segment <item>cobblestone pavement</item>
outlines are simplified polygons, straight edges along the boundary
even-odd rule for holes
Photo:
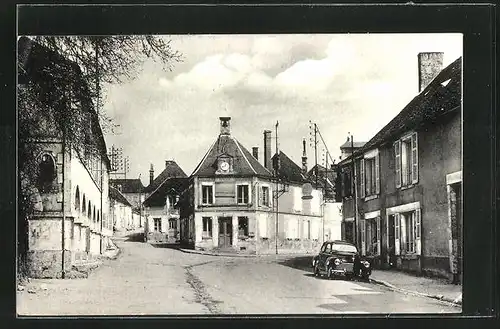
[[[388,313],[404,313],[423,312],[427,313],[460,312],[460,308],[429,298],[408,295],[393,291],[381,286],[363,282],[351,282],[340,280],[328,280],[316,278],[308,271],[290,267],[286,262],[269,257],[257,258],[240,258],[218,257],[184,253],[174,248],[157,247],[133,240],[122,239],[115,242],[122,252],[116,260],[107,260],[86,279],[57,280],[35,279],[22,291],[17,292],[17,310],[19,315],[120,315],[243,314],[275,314]]]

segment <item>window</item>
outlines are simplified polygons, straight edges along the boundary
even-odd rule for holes
[[[212,236],[212,218],[210,217],[203,217],[202,220],[203,228],[202,237],[205,238],[211,238]]]
[[[396,176],[396,187],[407,186],[418,182],[418,156],[417,133],[414,133],[395,142],[394,144]]]
[[[176,202],[176,197],[173,195],[168,195],[169,208],[170,206],[171,208],[174,207],[174,206]]]
[[[155,218],[153,219],[154,223],[154,231],[157,232],[161,232],[161,218]]]
[[[248,237],[249,233],[248,224],[248,218],[246,217],[238,217],[238,236],[241,237]]]
[[[332,251],[332,245],[331,243],[327,243],[325,246],[324,252],[329,253],[333,252]]]
[[[374,156],[365,156],[365,158],[361,160],[361,197],[370,196],[379,194],[380,185],[379,180],[379,156],[376,152]]]
[[[56,172],[55,161],[53,157],[49,154],[43,154],[41,158],[41,162],[39,164],[39,170],[37,186],[41,193],[45,193],[50,191],[54,180],[56,177]]]
[[[304,231],[303,235],[304,239],[310,240],[311,238],[311,222],[310,220],[306,220],[302,223],[304,223]]]
[[[202,185],[202,204],[213,204],[213,186],[211,185]]]
[[[416,210],[395,214],[395,230],[396,254],[415,254],[420,255],[421,249],[421,213],[420,209],[416,209]]]
[[[176,230],[177,226],[177,219],[169,219],[169,230]]]
[[[262,205],[267,206],[269,206],[270,205],[269,200],[269,187],[267,186],[262,186]]]
[[[380,255],[380,216],[375,218],[367,219],[365,221],[365,239],[364,237],[365,245],[365,255]]]
[[[348,168],[343,168],[341,174],[342,197],[348,197],[352,195],[352,185],[351,170]]]
[[[247,185],[237,185],[237,203],[240,204],[245,204],[249,203],[249,186]]]

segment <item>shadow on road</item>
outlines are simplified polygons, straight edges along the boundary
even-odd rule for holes
[[[172,249],[176,250],[183,249],[183,248],[180,244],[176,243],[151,243],[151,247],[152,246],[156,248],[165,248]]]
[[[142,232],[138,232],[140,233],[134,233],[127,235],[127,239],[124,241],[131,242],[144,242],[144,233]]]
[[[304,271],[311,272],[312,272],[311,262],[312,258],[312,256],[302,256],[300,257],[294,257],[279,261],[278,264],[286,266]]]

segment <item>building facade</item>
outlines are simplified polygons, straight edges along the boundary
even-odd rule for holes
[[[133,216],[133,210],[132,205],[122,193],[114,187],[110,186],[109,188],[110,206],[110,215],[112,219],[114,231],[123,231],[130,230],[135,227]]]
[[[322,192],[312,188],[301,174],[301,169],[280,152],[282,169],[293,164],[301,179],[288,180],[283,177],[279,179],[273,176],[270,131],[264,131],[264,166],[259,162],[257,148],[253,148],[253,155],[236,139],[231,134],[229,117],[220,117],[220,134],[192,174],[180,199],[181,242],[192,244],[196,249],[209,250],[220,250],[259,254],[282,252],[300,252],[316,250],[322,235],[319,231],[322,227]],[[287,173],[297,173],[295,169]]]
[[[419,54],[420,72],[429,72],[429,67],[434,68],[434,74],[427,75],[427,82],[421,73],[421,92],[388,124],[367,143],[338,165],[342,176],[343,209],[342,235],[344,239],[355,242],[363,254],[369,256],[376,267],[394,268],[446,277],[458,282],[461,274],[462,208],[461,179],[462,175],[461,102],[461,57],[443,70],[435,62],[442,62],[442,53]]]
[[[133,179],[129,178],[116,178],[109,181],[110,185],[117,189],[128,201],[132,207],[132,226],[128,229],[134,229],[139,228],[144,226],[144,217],[142,204],[147,196],[145,192],[145,188],[140,179],[138,178]]]
[[[76,263],[92,260],[103,251],[112,235],[112,224],[108,212],[109,208],[108,197],[109,163],[106,152],[106,147],[96,112],[89,97],[73,92],[76,87],[64,85],[67,95],[58,106],[66,106],[65,111],[77,112],[81,124],[72,133],[81,135],[83,143],[70,143],[54,118],[46,115],[42,115],[37,128],[32,133],[30,141],[37,151],[31,155],[38,165],[36,186],[31,186],[38,196],[39,202],[34,212],[28,219],[28,251],[27,258],[30,277],[62,277]],[[59,87],[56,80],[50,80],[55,76],[71,75],[73,81],[85,90],[85,84],[78,80],[81,72],[76,64],[22,36],[18,43],[19,54],[25,54],[19,76],[19,85],[30,84],[37,85],[53,83],[52,93]],[[32,108],[32,116],[41,109]]]
[[[150,175],[150,184],[146,187],[145,191],[148,195],[143,204],[145,208],[145,237],[146,241],[154,243],[178,243],[180,240],[180,214],[178,201],[180,196],[186,185],[187,176],[174,160],[166,160],[165,167],[161,174],[155,179],[153,179],[154,175],[153,166],[151,166]]]

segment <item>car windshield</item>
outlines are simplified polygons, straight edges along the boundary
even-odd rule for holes
[[[355,246],[344,244],[332,244],[332,251],[335,252],[346,252],[355,253],[357,252],[357,248]]]

